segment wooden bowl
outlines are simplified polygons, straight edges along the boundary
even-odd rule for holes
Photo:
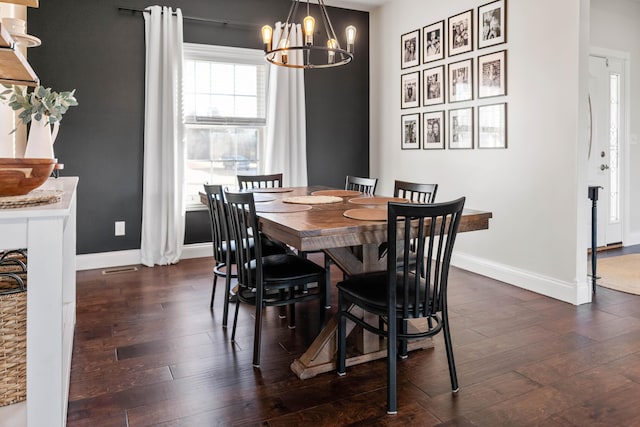
[[[24,195],[41,186],[50,176],[56,164],[56,159],[36,158],[0,158],[0,197]]]

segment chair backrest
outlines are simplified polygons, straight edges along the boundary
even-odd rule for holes
[[[435,202],[436,193],[438,188],[438,184],[426,184],[414,183],[396,180],[394,186],[394,197],[398,197],[405,198],[417,203],[428,203],[430,204]]]
[[[276,173],[278,174],[258,175],[237,175],[238,183],[240,189],[262,188],[277,187],[282,187],[283,177],[283,173]]]
[[[230,232],[235,241],[236,248],[235,252],[237,269],[238,285],[248,287],[253,287],[257,283],[262,283],[262,245],[254,242],[259,242],[258,232],[259,228],[255,207],[254,194],[249,192],[231,192],[225,191],[224,195],[227,205],[227,219],[229,226]],[[255,270],[246,267],[253,263],[255,263]],[[260,290],[260,298],[262,295],[262,286],[257,286]]]
[[[416,317],[430,317],[446,308],[448,274],[452,252],[465,201],[464,197],[454,201],[434,204],[388,203],[388,244],[387,269],[389,288],[389,306],[401,309],[403,318]],[[414,250],[416,261],[415,265],[409,260]],[[416,247],[412,248],[413,243]]]
[[[377,184],[378,178],[368,178],[352,176],[348,175],[346,178],[345,189],[359,191],[365,194],[374,195]]]
[[[215,260],[219,263],[226,263],[229,261],[225,259],[226,251],[223,251],[223,247],[229,238],[229,231],[227,223],[223,189],[221,185],[211,185],[205,184],[204,189],[206,194],[208,206],[214,255]]]

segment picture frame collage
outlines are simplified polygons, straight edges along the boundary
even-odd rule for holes
[[[449,17],[402,35],[401,40],[401,108],[401,124],[402,128],[401,145],[402,150],[421,149],[428,150],[437,149],[507,148],[507,50],[501,46],[507,42],[506,0],[495,0],[488,3]],[[423,65],[422,69],[410,70]],[[474,52],[474,41],[478,47]],[[487,48],[487,53],[479,50]]]

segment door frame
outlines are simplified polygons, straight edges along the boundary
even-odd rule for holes
[[[640,243],[631,241],[630,221],[629,220],[631,214],[630,209],[630,163],[629,165],[630,147],[629,141],[630,135],[630,117],[631,103],[630,84],[631,64],[630,66],[631,57],[630,53],[616,50],[591,46],[589,52],[589,56],[596,56],[620,60],[624,62],[624,77],[623,81],[624,104],[623,126],[624,134],[619,146],[621,159],[620,166],[622,170],[620,174],[621,180],[621,194],[622,198],[621,202],[622,218],[622,242],[623,246]]]

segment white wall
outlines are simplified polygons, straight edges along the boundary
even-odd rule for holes
[[[591,300],[586,276],[587,212],[584,201],[587,195],[586,171],[586,80],[581,76],[588,45],[588,0],[565,0],[509,1],[507,9],[508,43],[405,70],[400,69],[400,35],[448,17],[472,8],[475,28],[477,8],[487,1],[460,0],[453,2],[434,0],[397,0],[371,12],[371,176],[379,177],[379,193],[391,193],[394,179],[439,183],[438,201],[449,200],[463,195],[467,197],[466,207],[494,212],[489,231],[460,234],[457,243],[455,265],[525,288],[576,304]],[[443,108],[423,107],[413,110],[400,110],[400,73],[450,63],[472,56],[476,75],[476,56],[507,48],[507,60],[508,148],[504,150],[475,150],[404,151],[400,149],[400,116],[408,112],[437,110]],[[444,105],[444,109],[501,102],[502,98]]]
[[[630,91],[629,137],[627,142],[629,157],[627,162],[629,174],[628,180],[630,197],[628,208],[626,212],[627,219],[624,245],[640,244],[640,169],[634,166],[640,162],[640,83],[640,38],[640,3],[627,0],[591,0],[590,43],[592,47],[601,48],[623,52],[630,55],[630,75],[628,80],[631,84]]]

